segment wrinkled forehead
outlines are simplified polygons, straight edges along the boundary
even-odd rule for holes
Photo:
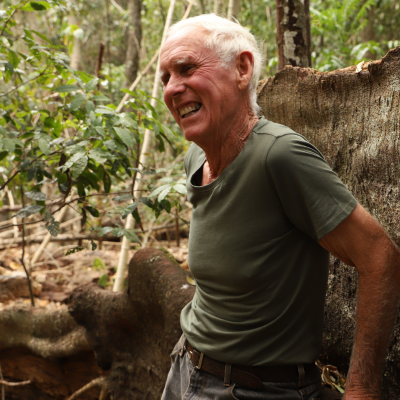
[[[186,26],[168,36],[166,41],[163,47],[169,43],[167,42],[174,42],[179,43],[183,42],[187,43],[194,42],[192,43],[198,42],[204,44],[206,36],[210,33],[204,28],[196,25]]]

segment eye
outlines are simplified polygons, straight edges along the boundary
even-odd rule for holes
[[[163,75],[161,79],[163,86],[167,86],[165,85],[169,82],[170,76],[169,74],[164,74],[166,75]]]
[[[188,65],[183,65],[182,69],[183,73],[188,73],[192,72],[195,68],[195,65],[187,64]]]

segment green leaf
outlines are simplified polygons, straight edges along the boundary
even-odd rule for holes
[[[106,226],[106,227],[101,228],[97,231],[97,235],[99,236],[103,236],[112,231],[113,231],[114,228],[110,226]]]
[[[171,186],[166,188],[158,195],[157,201],[161,203],[161,202],[167,195],[170,191],[171,190]]]
[[[75,85],[60,85],[62,86],[58,86],[54,91],[60,93],[67,93],[79,90],[79,87]]]
[[[11,79],[14,72],[14,68],[12,64],[9,62],[7,62],[4,64],[5,68],[5,72],[4,79],[5,83],[8,83]]]
[[[100,102],[98,101],[105,102],[110,102],[111,100],[107,97],[103,95],[97,95],[92,98],[93,101]]]
[[[185,186],[182,184],[177,184],[173,186],[173,189],[179,193],[183,194],[184,195],[188,194],[187,193],[187,190]]]
[[[141,243],[138,236],[137,235],[134,231],[133,229],[124,229],[123,231],[123,235],[129,240],[132,242]]]
[[[39,205],[30,205],[32,206],[25,207],[20,210],[17,214],[12,216],[12,217],[23,218],[27,217],[40,211],[44,208],[43,206]]]
[[[50,44],[52,44],[51,40],[48,38],[43,34],[34,30],[32,30],[30,31],[34,33],[42,39],[49,43]]]
[[[49,141],[47,138],[41,137],[38,142],[39,147],[42,152],[46,155],[50,154],[50,148]]]
[[[79,151],[79,152],[75,154],[71,157],[68,160],[63,166],[63,167],[62,171],[64,172],[69,168],[73,166],[78,160],[86,155],[86,152],[84,151]]]
[[[80,246],[76,246],[76,247],[70,249],[66,252],[65,256],[67,256],[71,254],[73,254],[77,252],[79,252],[85,249],[83,248],[85,247]]]
[[[115,175],[119,169],[121,164],[120,160],[119,159],[115,159],[112,165],[112,167],[110,173],[111,175]]]
[[[11,153],[13,153],[15,149],[15,143],[12,139],[6,138],[3,139],[3,144],[6,149]]]
[[[75,179],[79,177],[85,169],[88,163],[88,158],[87,156],[83,156],[83,157],[76,161],[73,167],[73,170],[72,175]]]
[[[124,195],[120,195],[113,198],[112,200],[119,202],[131,200],[133,197],[133,195],[129,194],[122,194]]]
[[[104,288],[107,286],[108,280],[108,276],[107,274],[103,274],[99,279],[98,284]]]
[[[95,105],[92,101],[88,100],[86,103],[86,109],[88,113],[96,111],[95,110]]]
[[[98,210],[95,208],[89,205],[87,206],[85,206],[84,209],[88,211],[91,215],[95,217],[99,217],[100,214]]]
[[[96,126],[95,128],[96,132],[102,136],[105,136],[106,134],[106,133],[103,128]]]
[[[132,132],[127,129],[123,128],[114,127],[114,130],[116,133],[127,147],[132,148],[133,146],[133,136]]]
[[[149,198],[154,197],[160,193],[165,189],[168,188],[166,189],[170,190],[172,186],[171,184],[166,184],[157,188],[148,196]]]
[[[70,107],[70,111],[73,111],[79,108],[85,99],[86,99],[84,95],[82,94],[77,94],[71,102]]]
[[[49,117],[45,118],[45,119],[43,123],[44,127],[49,128],[53,128],[54,126],[54,121],[55,123],[54,117]]]
[[[91,80],[96,79],[90,74],[84,71],[75,71],[75,75],[79,76],[85,84],[88,84]]]
[[[168,200],[164,199],[160,202],[161,207],[169,213],[171,212],[171,204]]]
[[[21,10],[26,11],[41,11],[49,9],[52,6],[46,1],[31,1],[31,2],[27,4],[20,8]]]
[[[8,58],[9,62],[13,65],[14,68],[17,68],[18,64],[19,64],[20,60],[18,56],[14,51],[10,50],[8,50]]]
[[[104,190],[106,193],[110,193],[111,185],[111,179],[109,175],[105,172],[104,175],[103,180]]]
[[[50,221],[45,227],[53,237],[55,237],[59,234],[60,230],[60,222],[55,220],[54,218],[51,218]]]
[[[104,150],[99,148],[96,148],[89,151],[89,157],[99,163],[102,164],[106,162],[109,154]]]
[[[92,251],[96,250],[97,249],[97,245],[93,240],[92,238],[91,241]]]
[[[4,152],[0,152],[0,161],[1,161],[10,153],[7,151],[2,151]]]
[[[96,88],[97,85],[99,80],[98,78],[94,78],[87,82],[86,87],[86,91],[87,93],[91,91]],[[104,100],[107,101],[109,100]],[[97,97],[96,95],[95,97]]]
[[[40,201],[44,201],[46,199],[46,195],[43,193],[39,191],[29,191],[31,192],[26,192],[25,195],[33,200]]]
[[[22,171],[26,170],[26,169],[30,164],[32,160],[28,157],[26,158],[22,161],[20,166]]]
[[[34,179],[34,176],[35,178],[37,168],[33,166],[32,166],[28,169],[27,174],[27,182],[29,182]]]

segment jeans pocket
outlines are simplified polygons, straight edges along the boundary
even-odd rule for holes
[[[321,395],[321,382],[317,382],[302,388],[298,390],[302,400],[319,400]]]
[[[184,334],[182,334],[182,335],[178,341],[175,345],[170,355],[172,364],[174,362],[178,354],[182,356],[185,343],[186,340]]]

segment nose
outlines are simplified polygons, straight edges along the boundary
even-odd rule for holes
[[[171,75],[167,83],[165,84],[164,89],[164,97],[169,97],[171,98],[176,96],[182,93],[186,90],[186,87],[182,79],[183,78],[178,75]]]

